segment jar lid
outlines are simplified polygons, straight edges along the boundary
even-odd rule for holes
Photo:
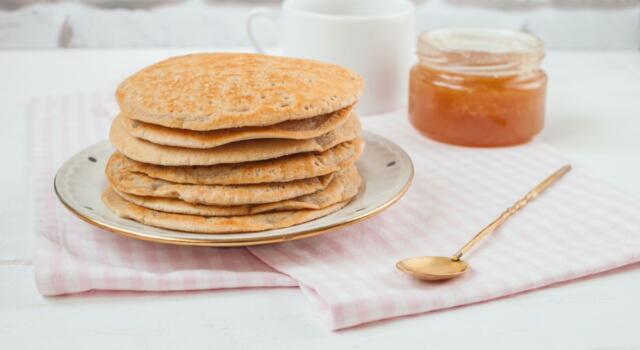
[[[424,32],[418,36],[418,53],[421,63],[439,70],[478,75],[499,75],[516,74],[537,69],[544,57],[544,45],[540,39],[530,34],[511,30],[487,28],[447,28]]]

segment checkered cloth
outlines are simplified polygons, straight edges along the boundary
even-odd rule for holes
[[[378,320],[419,313],[492,299],[608,270],[640,260],[640,201],[593,177],[578,166],[484,241],[481,247],[467,256],[473,268],[461,278],[440,284],[418,282],[397,271],[394,266],[399,259],[412,256],[452,254],[474,234],[545,177],[568,161],[546,145],[536,142],[511,148],[478,149],[449,146],[430,141],[413,130],[404,115],[363,118],[364,128],[394,140],[412,156],[416,170],[414,183],[403,199],[379,216],[333,233],[297,241],[258,247],[225,249],[171,246],[138,241],[117,236],[93,227],[72,216],[56,200],[51,188],[54,174],[64,160],[84,147],[106,138],[111,121],[117,110],[109,95],[94,94],[38,99],[27,106],[36,172],[40,238],[35,259],[37,287],[43,295],[58,295],[99,289],[158,291],[268,286],[273,287],[298,286],[334,330]]]

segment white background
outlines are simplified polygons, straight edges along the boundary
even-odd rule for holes
[[[0,100],[2,120],[0,131],[0,158],[3,163],[0,181],[0,349],[105,349],[124,348],[147,349],[322,349],[341,348],[364,349],[594,349],[623,350],[640,349],[639,323],[640,307],[640,263],[613,272],[576,281],[533,292],[484,303],[378,323],[339,332],[328,331],[303,295],[295,288],[230,290],[178,293],[113,293],[99,292],[59,298],[43,298],[36,292],[31,261],[35,234],[32,187],[23,106],[33,96],[80,93],[87,91],[113,91],[117,83],[133,71],[160,59],[185,52],[184,50],[75,50],[7,51],[0,53]],[[640,197],[640,53],[632,51],[588,52],[550,51],[544,63],[550,79],[546,128],[539,137],[614,184]],[[377,117],[406,118],[403,111],[393,115]]]
[[[118,348],[153,349],[192,348],[238,349],[251,348],[302,349],[348,348],[359,349],[462,349],[479,348],[502,349],[595,349],[623,350],[640,349],[640,263],[613,272],[499,300],[374,324],[339,332],[329,332],[301,293],[296,288],[228,290],[181,293],[120,293],[98,292],[59,298],[42,298],[35,289],[32,260],[35,238],[35,214],[24,115],[23,104],[34,96],[71,94],[92,91],[113,91],[118,82],[135,70],[157,60],[185,52],[177,49],[32,50],[38,48],[197,47],[201,50],[247,45],[243,22],[249,8],[259,5],[278,7],[278,1],[232,1],[198,0],[159,5],[157,1],[138,1],[134,8],[122,8],[120,1],[62,1],[54,3],[31,0],[0,0],[0,48],[30,48],[24,51],[0,50],[0,158],[3,164],[0,179],[0,349],[111,349]],[[431,0],[418,2],[417,30],[452,25],[489,25],[530,31],[542,37],[551,50],[544,64],[550,78],[546,128],[539,137],[616,185],[640,196],[640,52],[640,6],[639,1],[522,0]],[[265,24],[261,32],[267,44],[276,44],[276,30]],[[380,117],[405,118],[404,112]]]
[[[248,12],[254,6],[278,7],[280,2],[276,0],[233,1],[227,0],[0,0],[0,48],[111,47],[195,47],[210,48],[248,45],[243,22]],[[417,0],[417,31],[447,26],[489,26],[525,30],[540,36],[549,48],[614,49],[640,49],[640,0]],[[276,28],[263,22],[259,31],[266,46],[276,44]]]

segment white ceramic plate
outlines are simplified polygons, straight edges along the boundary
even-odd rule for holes
[[[105,164],[115,149],[106,141],[91,146],[71,157],[59,170],[54,181],[54,185],[57,196],[69,210],[85,221],[115,233],[143,240],[172,244],[211,246],[243,246],[272,243],[318,235],[368,218],[380,212],[394,203],[407,191],[413,177],[413,165],[408,155],[396,144],[376,134],[364,132],[366,148],[357,163],[364,185],[357,197],[340,210],[324,217],[287,228],[257,232],[218,234],[207,234],[183,232],[157,228],[119,217],[108,209],[101,200],[101,193],[108,185],[104,172]]]

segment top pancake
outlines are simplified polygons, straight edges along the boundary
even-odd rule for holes
[[[168,127],[202,131],[236,127],[273,125],[284,121],[304,119],[336,111],[353,105],[363,93],[363,80],[354,72],[336,65],[314,61],[255,54],[223,53],[209,53],[174,57],[147,67],[128,78],[118,87],[116,95],[122,113],[132,119]]]

